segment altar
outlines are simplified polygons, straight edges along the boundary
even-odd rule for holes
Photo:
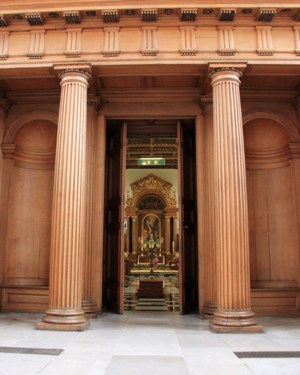
[[[138,255],[137,264],[146,265],[150,265],[150,259],[149,255]],[[163,255],[159,255],[155,257],[154,262],[154,263],[159,264],[165,264],[165,256]]]

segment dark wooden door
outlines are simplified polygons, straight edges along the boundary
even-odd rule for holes
[[[107,212],[106,255],[106,305],[109,310],[122,314],[124,309],[124,210],[124,201],[126,156],[127,123],[117,125],[112,129],[108,129],[107,160],[108,173],[107,192]]]
[[[178,133],[178,147],[179,191],[179,241],[180,263],[179,281],[180,285],[180,313],[184,314],[197,309],[197,268],[196,223],[196,196],[195,173],[195,134],[194,127],[190,125],[186,127],[183,122],[178,122],[177,135]]]

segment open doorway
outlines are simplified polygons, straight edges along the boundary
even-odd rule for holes
[[[187,312],[197,307],[197,255],[195,177],[194,122],[190,120],[183,121],[173,120],[131,120],[129,121],[109,121],[107,125],[107,179],[106,208],[107,224],[104,260],[104,287],[105,305],[111,310],[121,313],[125,310],[150,310]]]

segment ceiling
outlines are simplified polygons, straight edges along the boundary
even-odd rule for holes
[[[187,92],[191,95],[195,94],[200,95],[207,94],[210,90],[210,82],[208,74],[208,65],[194,65],[196,64],[184,65],[175,65],[103,66],[94,66],[92,77],[90,84],[90,92],[96,95],[100,95],[108,98],[125,92],[129,95],[144,93],[166,91],[173,92]],[[41,92],[50,91],[55,92],[60,90],[58,77],[52,68],[47,68],[32,68],[0,69],[0,88],[3,96],[18,95],[27,95],[36,91]],[[241,86],[241,90],[277,90],[281,91],[292,90],[296,92],[300,92],[300,65],[249,65],[245,70]]]

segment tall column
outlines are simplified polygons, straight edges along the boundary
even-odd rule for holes
[[[137,254],[138,242],[138,220],[137,216],[132,216],[132,254],[135,255]]]
[[[164,245],[167,259],[168,258],[169,258],[171,254],[171,246],[170,231],[171,231],[170,220],[171,219],[170,216],[165,216],[165,234]]]
[[[206,193],[205,234],[205,251],[204,255],[205,269],[205,281],[204,279],[205,287],[205,299],[203,312],[205,317],[211,318],[216,310],[217,306],[216,300],[217,300],[216,264],[216,257],[215,224],[215,210],[214,187],[214,175],[213,152],[213,107],[212,98],[206,98],[200,101],[203,107],[205,130],[205,162],[206,185],[205,187]]]
[[[64,330],[82,330],[87,326],[88,322],[81,307],[82,293],[82,268],[84,239],[86,184],[86,137],[87,115],[87,92],[89,76],[88,66],[81,68],[68,68],[60,70],[61,88],[61,95],[59,113],[55,169],[54,178],[53,203],[50,261],[49,309],[47,310],[42,322],[36,326],[41,329]]]
[[[248,221],[245,160],[240,95],[239,89],[241,72],[231,68],[214,69],[211,76],[213,91],[214,153],[216,216],[216,239],[218,260],[217,265],[217,308],[211,321],[211,328],[217,332],[261,332],[261,327],[257,325],[250,304],[250,277]]]
[[[96,317],[98,313],[98,307],[92,293],[94,277],[94,271],[93,267],[94,261],[93,245],[94,229],[94,216],[95,199],[94,195],[95,177],[95,146],[97,117],[97,113],[99,104],[99,98],[95,97],[88,97],[87,116],[87,134],[86,141],[87,139],[86,148],[87,155],[86,176],[86,211],[85,234],[83,264],[83,285],[82,308],[86,315],[90,318]]]

